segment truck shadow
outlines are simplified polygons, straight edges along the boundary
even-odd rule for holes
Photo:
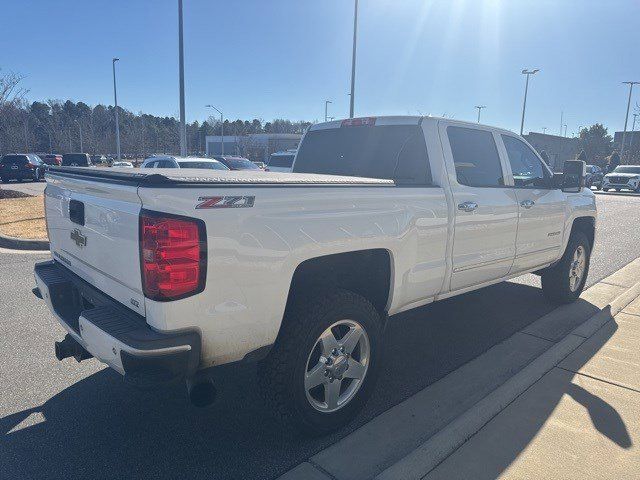
[[[317,439],[305,438],[282,429],[271,417],[259,399],[254,366],[248,365],[218,370],[215,381],[222,388],[218,402],[205,410],[189,406],[183,385],[157,390],[141,391],[127,385],[110,369],[102,369],[61,391],[39,406],[0,418],[0,464],[3,478],[127,478],[138,477],[230,479],[272,478],[303,461],[384,411],[451,372],[517,332],[554,308],[543,300],[539,288],[507,282],[407,312],[392,318],[387,330],[388,342],[387,360],[375,393],[365,409],[354,422],[335,434]],[[564,394],[569,394],[588,409],[597,429],[624,449],[631,441],[621,418],[614,409],[592,394],[570,382],[555,392],[536,417],[527,420],[526,435],[510,449],[503,463],[504,469],[522,451],[544,423]],[[598,307],[587,304],[587,309],[597,313]],[[72,360],[67,360],[69,369],[76,367]]]

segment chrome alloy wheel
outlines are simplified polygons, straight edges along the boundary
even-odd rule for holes
[[[570,264],[569,277],[569,287],[572,292],[576,292],[579,287],[583,278],[586,268],[586,256],[584,247],[580,244],[576,249],[574,253],[573,258]]]
[[[304,385],[307,400],[317,410],[324,413],[329,413],[337,411],[346,405],[353,399],[363,383],[369,367],[371,350],[369,338],[365,330],[357,321],[344,319],[336,322],[326,329],[316,341],[308,357],[305,370]]]

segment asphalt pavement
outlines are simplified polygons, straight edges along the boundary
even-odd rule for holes
[[[4,388],[0,400],[0,477],[15,479],[48,478],[160,478],[254,479],[273,478],[298,464],[377,415],[473,359],[553,309],[540,294],[538,278],[530,275],[398,315],[391,319],[386,338],[388,351],[384,368],[373,397],[356,420],[336,434],[311,440],[282,430],[259,400],[253,366],[227,368],[215,374],[221,392],[217,404],[202,410],[189,405],[182,385],[160,390],[141,391],[127,385],[113,372],[92,359],[78,364],[75,360],[55,361],[52,343],[65,335],[43,303],[32,296],[33,264],[48,255],[0,251],[0,342],[4,356],[0,364],[0,375]],[[588,286],[607,276],[639,256],[640,198],[628,194],[598,194],[599,218]]]

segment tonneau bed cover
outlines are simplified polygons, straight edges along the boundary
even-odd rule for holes
[[[48,170],[49,175],[72,177],[96,181],[119,183],[140,186],[158,187],[169,186],[214,184],[219,185],[348,185],[391,186],[395,185],[392,180],[302,173],[290,173],[243,171],[229,171],[193,169],[151,169],[147,172],[143,171],[132,172],[131,169],[123,168],[53,167]]]

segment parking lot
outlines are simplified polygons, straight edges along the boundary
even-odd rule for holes
[[[399,402],[466,363],[553,309],[542,297],[537,277],[529,275],[393,317],[388,330],[386,363],[372,399],[353,424],[332,435],[312,440],[284,430],[272,420],[259,399],[253,367],[248,366],[217,371],[216,380],[220,390],[219,400],[211,408],[197,409],[188,403],[183,384],[166,391],[139,391],[123,383],[116,373],[91,360],[78,364],[73,360],[55,361],[52,343],[65,335],[45,306],[32,295],[34,262],[48,258],[45,254],[19,253],[0,251],[0,264],[4,273],[0,279],[0,299],[6,312],[0,323],[0,336],[5,357],[0,365],[0,375],[6,387],[0,401],[0,422],[3,432],[0,449],[0,477],[5,478],[88,478],[99,472],[110,478],[146,477],[227,479],[232,478],[274,478]],[[638,257],[640,198],[622,193],[598,194],[599,213],[596,244],[587,285],[591,285]]]

